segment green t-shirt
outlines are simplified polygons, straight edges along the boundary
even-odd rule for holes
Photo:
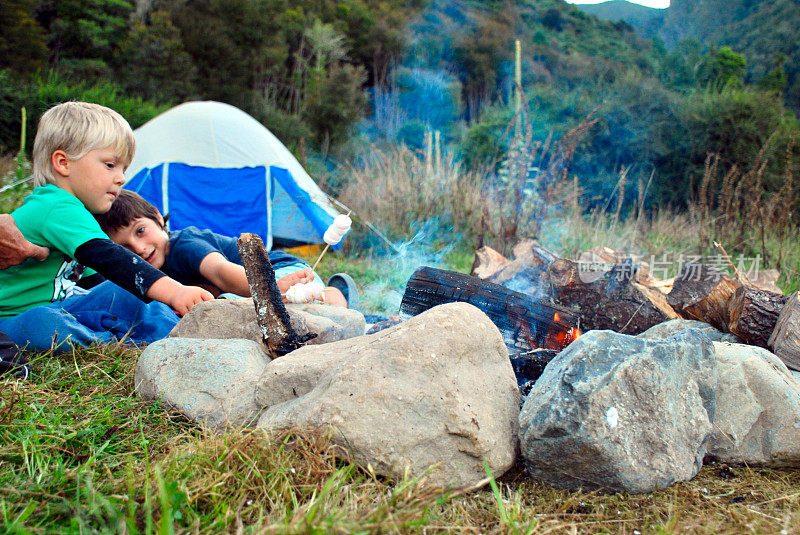
[[[109,239],[92,215],[77,197],[53,185],[34,188],[33,193],[26,198],[24,204],[11,214],[24,237],[30,242],[51,249],[48,258],[42,262],[31,258],[21,264],[0,271],[0,318],[15,316],[29,309],[64,299],[71,291],[86,269],[74,260],[75,249],[93,239]]]

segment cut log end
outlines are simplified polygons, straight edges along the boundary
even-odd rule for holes
[[[674,282],[673,288],[667,296],[667,301],[680,316],[686,319],[697,320],[705,322],[724,332],[729,332],[730,317],[729,302],[735,291],[741,284],[715,268],[702,264],[690,262],[684,265]]]
[[[777,324],[778,318],[789,297],[784,295],[759,289],[749,285],[740,287],[735,291],[729,302],[730,318],[730,332],[738,336],[748,344],[768,348],[768,341]]]

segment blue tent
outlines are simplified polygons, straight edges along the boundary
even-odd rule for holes
[[[165,213],[171,214],[167,225],[173,230],[194,226],[230,236],[248,232],[260,235],[269,249],[274,244],[291,245],[305,243],[322,243],[322,235],[338,213],[326,196],[283,144],[261,124],[238,108],[218,102],[189,102],[170,109],[134,131],[137,144],[136,153],[126,175],[131,177],[124,187],[137,192]]]

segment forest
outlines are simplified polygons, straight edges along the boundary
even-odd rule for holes
[[[763,68],[766,52],[749,45],[738,49],[689,38],[669,43],[640,37],[628,23],[602,21],[560,0],[487,1],[421,0],[231,0],[92,0],[88,1],[10,0],[0,6],[0,152],[14,155],[20,148],[20,108],[27,108],[29,151],[38,115],[53,103],[68,99],[92,100],[118,109],[135,128],[174,104],[193,99],[220,100],[240,107],[268,127],[317,175],[334,175],[339,162],[356,161],[377,148],[401,145],[422,151],[426,131],[440,131],[445,151],[469,168],[499,169],[513,142],[508,128],[517,113],[513,101],[514,41],[522,42],[521,82],[527,128],[533,140],[558,139],[590,116],[598,120],[582,139],[572,159],[570,173],[578,178],[587,204],[606,202],[624,168],[630,181],[653,179],[646,204],[684,209],[697,194],[708,154],[719,155],[721,171],[747,167],[764,149],[763,189],[767,193],[781,190],[787,150],[798,130],[795,58],[778,52],[770,69]],[[762,20],[751,26],[747,42],[771,42],[770,25]],[[736,8],[727,18],[744,20],[754,12]],[[781,16],[781,9],[759,10],[758,17]],[[622,204],[632,207],[636,194],[630,187]],[[709,0],[705,9],[693,8],[698,17],[714,8]],[[678,1],[674,9],[688,9]]]

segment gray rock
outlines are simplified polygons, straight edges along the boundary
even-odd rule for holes
[[[518,388],[505,345],[499,331],[483,312],[468,303],[452,303],[435,307],[400,324],[375,334],[320,346],[305,346],[268,364],[258,386],[257,402],[267,408],[257,427],[334,427],[334,441],[348,450],[359,463],[383,475],[402,476],[406,470],[417,477],[432,467],[426,476],[431,484],[438,486],[471,486],[485,478],[484,459],[498,478],[513,464],[517,447]]]
[[[717,373],[712,344],[701,332],[689,330],[663,340],[646,340],[609,331],[588,331],[550,362],[530,393],[519,417],[522,457],[528,473],[534,478],[562,488],[577,488],[645,493],[694,477],[701,467],[705,451],[704,442],[712,431]]]
[[[717,408],[714,423],[714,433],[708,443],[708,455],[724,462],[771,467],[800,467],[800,387],[790,372],[779,358],[765,349],[748,345],[714,342],[719,372],[719,384],[717,394]]]
[[[245,426],[253,424],[259,415],[260,409],[255,400],[256,384],[270,359],[261,346],[249,340],[238,339],[204,339],[168,338],[151,343],[140,356],[135,370],[134,391],[144,399],[160,399],[172,408],[212,429],[219,429],[229,426]]]
[[[653,326],[637,336],[646,339],[661,339],[668,338],[688,329],[695,329],[704,333],[711,341],[718,342],[744,343],[739,337],[731,333],[724,333],[707,323],[699,321],[682,319],[673,319]]]
[[[261,343],[260,332],[256,321],[255,310],[252,299],[218,299],[197,304],[175,327],[170,334],[171,337],[189,338],[246,339]],[[327,343],[363,335],[366,324],[363,314],[346,308],[322,304],[286,304],[293,328],[300,334],[311,332],[317,333],[317,337],[309,341],[310,345]]]

